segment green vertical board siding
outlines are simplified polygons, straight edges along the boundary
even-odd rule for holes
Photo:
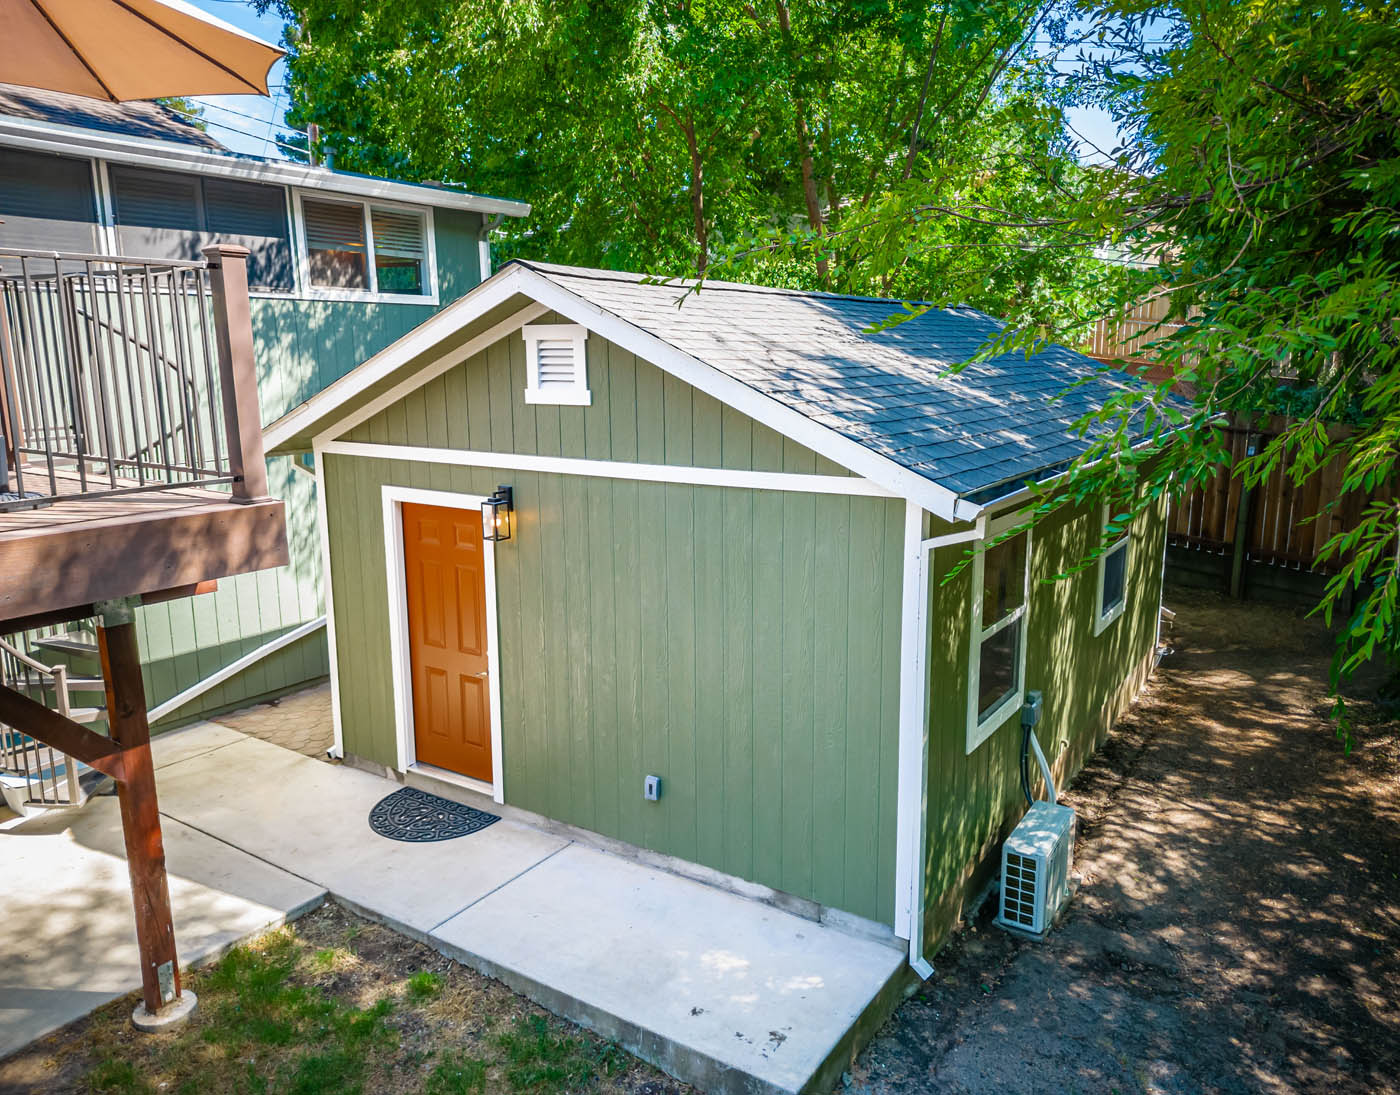
[[[445,373],[441,380],[449,422],[448,447],[474,451],[495,451],[585,459],[604,459],[662,465],[743,468],[762,471],[848,476],[852,473],[696,390],[622,348],[592,333],[587,340],[588,381],[593,403],[585,408],[525,403],[523,394],[526,383],[525,346],[518,331]],[[420,430],[408,428],[403,409],[417,407],[430,399],[425,386],[346,432],[341,440],[409,445],[430,444]],[[565,322],[553,313],[541,317],[540,323]]]
[[[886,499],[800,494],[513,472],[518,533],[496,551],[505,795],[513,805],[877,920],[892,923],[902,522],[903,503]],[[382,485],[436,486],[461,493],[487,494],[503,476],[499,470],[330,455],[326,466],[343,732],[347,751],[386,765],[396,764],[382,506]],[[643,777],[663,777],[661,802],[642,801]],[[862,595],[849,595],[850,574],[861,576]]]
[[[1098,541],[1101,508],[1063,509],[1033,534],[1032,583],[1027,623],[1026,687],[1044,693],[1044,708],[1037,735],[1062,784],[1079,770],[1125,705],[1154,651],[1158,619],[1166,502],[1139,517],[1132,527],[1126,611],[1099,635],[1094,634],[1098,574],[1095,566],[1060,581],[1045,580],[1072,569]],[[924,895],[926,947],[932,952],[950,929],[976,871],[1025,810],[1019,782],[1020,725],[1014,716],[970,755],[965,755],[972,600],[971,567],[944,584],[966,548],[953,546],[936,551],[930,573],[928,814]]]
[[[313,479],[292,470],[290,457],[268,461],[270,493],[285,500],[291,563],[288,567],[222,579],[215,593],[140,609],[140,634],[148,702],[153,707],[267,643],[322,614],[321,563]],[[316,393],[421,323],[436,311],[432,306],[321,300],[267,294],[251,299],[262,415],[265,424]],[[329,670],[325,636],[318,631],[271,655],[170,714],[161,724],[162,729],[326,677]],[[479,282],[479,214],[435,210],[434,223],[440,307],[447,306]],[[418,402],[414,419],[405,408],[397,408],[398,430],[410,428],[436,443],[446,443],[443,403]],[[429,424],[428,407],[436,416]]]

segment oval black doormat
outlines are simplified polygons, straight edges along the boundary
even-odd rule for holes
[[[435,842],[471,834],[487,827],[499,820],[498,816],[413,788],[405,787],[388,795],[374,806],[369,816],[369,824],[374,832],[389,839],[406,842]]]

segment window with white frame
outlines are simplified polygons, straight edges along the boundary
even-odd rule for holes
[[[1103,512],[1103,535],[1106,540],[1119,533],[1109,544],[1097,561],[1097,584],[1095,619],[1095,635],[1100,633],[1123,614],[1126,603],[1126,591],[1130,546],[1130,536],[1123,522],[1124,518],[1113,518],[1111,508],[1106,505]]]
[[[586,328],[580,325],[541,324],[527,325],[522,329],[527,351],[527,385],[524,394],[526,403],[557,404],[582,406],[591,405],[591,394],[587,385]]]
[[[299,204],[306,279],[309,289],[332,294],[426,298],[435,296],[430,248],[430,228],[425,211],[358,201],[300,195]]]
[[[966,753],[971,753],[1021,708],[1025,689],[1025,640],[1029,587],[1030,533],[1026,530],[976,554],[973,563],[974,597],[972,611],[968,717]]]

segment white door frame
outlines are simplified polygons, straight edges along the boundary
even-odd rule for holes
[[[487,498],[480,495],[388,485],[382,486],[382,498],[389,610],[391,657],[398,766],[399,771],[419,770],[491,796],[496,803],[504,803],[504,791],[496,578],[494,541],[483,540],[488,681],[493,779],[491,785],[468,776],[417,763],[414,734],[411,656],[409,638],[402,508],[404,502],[478,511]]]

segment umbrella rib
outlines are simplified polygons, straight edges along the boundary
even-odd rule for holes
[[[250,88],[254,94],[265,95],[263,91],[240,74],[188,41],[184,39],[121,0],[113,0],[117,5],[207,61]],[[32,4],[38,0],[31,0]]]
[[[88,62],[81,52],[61,29],[38,0],[30,0],[31,5],[46,21],[96,82],[113,102],[120,102],[118,98]]]

